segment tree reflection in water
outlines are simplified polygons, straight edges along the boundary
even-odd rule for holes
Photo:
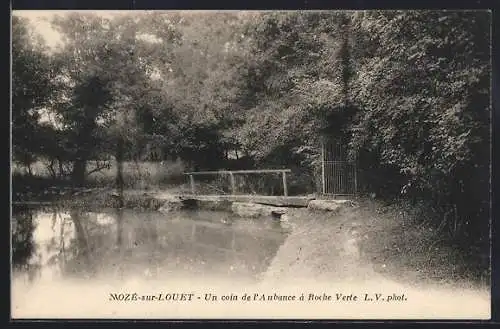
[[[28,208],[13,210],[12,233],[12,269],[16,274],[23,273],[27,276],[28,282],[32,282],[36,279],[42,279],[48,276],[52,277],[63,274],[66,261],[66,253],[67,247],[70,243],[71,228],[68,231],[67,219],[55,205],[53,208],[38,210],[38,211]]]
[[[285,238],[286,234],[269,223],[260,220],[236,222],[232,225],[221,223],[220,216],[229,216],[225,213],[211,212],[189,212],[177,213],[167,216],[158,212],[127,210],[121,207],[90,212],[86,210],[53,207],[49,209],[40,209],[16,213],[13,219],[13,266],[20,274],[19,278],[28,276],[31,281],[41,279],[48,283],[59,280],[94,279],[104,282],[122,282],[132,280],[163,280],[178,277],[184,278],[189,275],[223,278],[239,277],[254,280],[257,274],[265,270]]]
[[[123,270],[125,256],[123,252],[123,231],[124,221],[123,214],[124,210],[123,207],[116,207],[116,222],[117,226],[116,233],[116,245],[115,247],[118,253],[117,257],[114,258],[112,265],[115,270],[115,274],[121,281],[124,277],[124,268]]]
[[[33,255],[35,247],[33,239],[33,234],[35,227],[32,210],[26,208],[24,209],[18,209],[14,210],[17,214],[13,216],[11,229],[12,257],[12,269],[14,272],[25,271],[28,273],[28,278],[30,282],[36,277],[36,273],[39,269],[36,268],[35,264],[30,264],[30,260]]]
[[[89,242],[86,230],[82,222],[82,215],[80,211],[76,209],[72,209],[70,212],[71,219],[74,225],[75,230],[76,246],[76,256],[72,265],[71,269],[84,276],[88,277],[92,276],[94,269]]]
[[[121,237],[122,225],[121,221],[104,214],[84,212],[78,209],[65,210],[54,206],[48,209],[32,209],[26,208],[13,210],[12,227],[12,271],[19,277],[27,277],[29,283],[37,279],[47,279],[79,277],[89,278],[94,276],[99,270],[98,266],[106,262],[104,255],[108,250],[112,251],[113,241],[109,239],[113,227],[117,224],[117,235],[116,244],[119,248],[123,241]]]

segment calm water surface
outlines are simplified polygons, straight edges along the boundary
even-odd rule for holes
[[[396,283],[370,272],[363,281],[350,280],[349,273],[342,273],[342,277],[319,282],[311,273],[304,282],[299,280],[298,269],[291,267],[301,254],[293,245],[307,243],[297,230],[291,235],[290,229],[268,218],[250,219],[235,219],[230,213],[204,211],[163,214],[158,212],[106,209],[96,211],[46,207],[31,209],[14,209],[12,220],[12,252],[13,274],[11,284],[12,318],[150,318],[154,319],[205,318],[265,318],[388,319],[487,319],[490,315],[490,296],[476,291],[416,288],[408,284]],[[405,302],[368,303],[364,302],[248,302],[241,297],[247,293],[253,296],[263,294],[285,296],[313,295],[321,297],[326,294],[347,296],[379,293],[388,296],[408,296]],[[191,302],[117,302],[109,298],[113,294],[136,293],[149,296],[156,295],[191,294],[195,296]],[[318,260],[321,253],[329,255],[341,265],[352,260],[352,255],[343,257],[331,255],[336,249],[325,249],[318,246]],[[315,259],[310,254],[301,267],[306,273]],[[281,279],[280,272],[288,270],[289,282]],[[349,247],[339,240],[335,240],[340,249]],[[222,296],[241,298],[224,302]],[[214,295],[220,296],[216,302],[211,299]]]
[[[132,279],[165,280],[176,278],[231,280],[255,281],[266,269],[280,246],[286,238],[288,231],[270,219],[235,219],[228,213],[208,211],[184,212],[165,214],[153,211],[142,211],[107,209],[95,212],[48,207],[41,209],[15,209],[12,220],[13,244],[13,279],[32,285],[48,282],[80,279],[110,282]]]

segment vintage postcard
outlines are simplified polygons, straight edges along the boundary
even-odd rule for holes
[[[16,319],[333,319],[483,320],[491,318],[490,277],[491,12],[462,10],[210,11],[12,11],[12,109],[11,318]]]

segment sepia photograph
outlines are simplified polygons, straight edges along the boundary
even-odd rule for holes
[[[171,320],[195,319],[352,320],[487,320],[491,318],[491,10],[296,10],[292,11],[168,10],[81,11],[75,10],[12,10],[11,15],[11,281],[10,285],[11,319],[148,319]]]

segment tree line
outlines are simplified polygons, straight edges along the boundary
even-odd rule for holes
[[[74,184],[83,185],[88,174],[85,164],[95,160],[104,165],[111,157],[120,163],[126,159],[181,159],[195,170],[286,166],[296,168],[309,192],[315,190],[314,178],[319,168],[320,139],[325,136],[344,140],[352,159],[356,159],[360,173],[361,191],[375,193],[383,198],[401,198],[424,203],[435,211],[445,227],[476,237],[488,237],[490,154],[490,13],[478,11],[424,11],[240,12],[150,12],[113,17],[76,13],[54,17],[50,24],[62,35],[63,44],[51,52],[23,18],[14,16],[12,23],[12,118],[13,160],[29,167],[36,159],[45,158],[62,170],[67,167]],[[55,124],[40,120],[41,116],[50,117]]]

